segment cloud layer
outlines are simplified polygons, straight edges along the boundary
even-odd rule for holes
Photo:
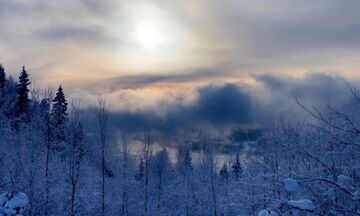
[[[114,111],[111,118],[115,128],[124,129],[130,131],[159,131],[168,133],[180,131],[205,129],[226,128],[232,125],[244,124],[251,124],[253,121],[253,113],[252,100],[248,92],[243,89],[239,86],[234,84],[226,84],[222,85],[209,85],[195,90],[196,99],[190,103],[186,103],[182,100],[174,103],[163,101],[153,108],[133,111]],[[161,113],[158,109],[164,110]]]
[[[174,133],[197,130],[208,131],[221,131],[226,130],[232,127],[243,126],[258,126],[272,120],[287,119],[291,117],[301,120],[310,116],[301,108],[297,105],[296,100],[309,107],[317,106],[320,110],[330,105],[343,110],[348,104],[353,102],[349,88],[349,85],[355,88],[360,87],[359,83],[349,83],[343,78],[320,73],[315,74],[310,74],[302,79],[287,78],[275,76],[253,76],[258,83],[258,87],[246,86],[236,83],[209,84],[195,89],[189,94],[193,94],[194,100],[188,101],[181,97],[176,100],[159,100],[152,106],[145,108],[130,110],[123,110],[113,111],[111,116],[112,126],[117,130],[125,130],[134,132],[155,131],[167,133]]]
[[[33,83],[63,85],[68,96],[84,98],[86,104],[94,103],[98,94],[109,98],[114,108],[113,119],[117,128],[126,128],[133,131],[148,130],[177,131],[182,129],[217,128],[238,124],[255,125],[273,116],[284,116],[297,111],[296,99],[311,104],[322,106],[327,103],[346,104],[349,98],[345,80],[353,80],[354,86],[358,82],[360,66],[360,27],[358,23],[360,2],[355,0],[343,2],[333,0],[307,1],[290,1],[270,0],[265,2],[257,0],[225,1],[210,0],[202,1],[126,0],[122,1],[110,0],[66,0],[62,1],[48,0],[0,0],[0,60],[10,74],[16,76],[22,65],[27,65]],[[134,31],[146,21],[150,21],[162,27],[162,36],[167,37],[167,43],[150,50],[143,47],[135,40]]]
[[[222,2],[211,0],[195,2],[191,1],[169,1],[158,0],[149,2],[141,0],[129,1],[106,0],[102,1],[84,0],[47,1],[43,0],[26,1],[22,0],[0,0],[0,60],[14,75],[24,63],[35,72],[34,76],[40,83],[63,84],[70,87],[74,86],[73,81],[84,83],[100,79],[104,80],[115,77],[123,80],[121,86],[125,82],[137,82],[134,77],[144,76],[144,82],[157,78],[161,78],[170,85],[174,81],[171,76],[180,78],[175,82],[192,82],[185,77],[189,71],[197,71],[198,75],[205,78],[203,71],[226,66],[228,73],[218,70],[209,74],[209,79],[216,77],[231,80],[250,73],[277,75],[299,75],[311,71],[330,71],[334,74],[359,79],[358,72],[360,64],[357,60],[360,56],[360,28],[358,24],[360,16],[357,10],[360,4],[357,0],[351,0],[346,2],[332,1],[297,1],[285,2],[277,0],[263,1],[235,1]],[[155,50],[140,49],[134,40],[134,31],[141,21],[139,14],[143,16],[156,17],[155,22],[167,21],[163,35],[173,35],[173,42],[170,47],[161,47]]]

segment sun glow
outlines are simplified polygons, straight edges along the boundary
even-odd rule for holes
[[[167,40],[165,36],[165,34],[162,30],[160,26],[155,23],[149,22],[145,22],[140,24],[136,27],[135,34],[135,38],[140,45],[144,48],[149,49],[153,49],[158,48],[162,45],[166,45]]]
[[[188,57],[184,53],[192,41],[188,34],[186,27],[182,25],[181,20],[177,20],[172,14],[165,10],[149,3],[133,3],[124,10],[124,13],[120,13],[114,16],[114,24],[109,28],[112,30],[111,35],[114,35],[115,40],[111,49],[115,53],[114,57],[125,67],[129,70],[139,70],[151,73],[151,71],[159,71],[159,69],[166,71],[175,67],[184,67],[184,62],[191,62],[183,60]]]
[[[129,23],[131,31],[129,36],[132,42],[133,47],[136,51],[137,55],[142,54],[149,55],[153,58],[158,57],[164,60],[163,57],[168,56],[170,51],[175,53],[179,48],[178,44],[180,44],[179,37],[180,36],[178,22],[166,11],[153,5],[149,4],[135,4],[132,8],[132,12],[130,16]]]

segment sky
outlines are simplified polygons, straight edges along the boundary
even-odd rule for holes
[[[360,12],[360,2],[356,0],[341,1],[329,0],[308,1],[300,0],[289,1],[273,0],[264,1],[252,0],[224,1],[206,0],[121,0],[0,0],[0,61],[12,76],[16,78],[23,64],[27,67],[34,85],[42,86],[63,84],[67,96],[82,98],[85,104],[95,103],[97,96],[102,95],[110,101],[119,118],[125,121],[136,121],[143,125],[158,123],[160,118],[165,119],[160,127],[167,127],[185,116],[205,124],[237,122],[249,123],[256,113],[282,113],[295,98],[300,98],[309,103],[332,100],[343,101],[345,82],[357,83],[360,78]]]

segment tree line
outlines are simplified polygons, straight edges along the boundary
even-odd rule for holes
[[[97,126],[95,132],[84,129],[84,113],[79,100],[66,98],[63,89],[60,85],[55,94],[48,88],[43,90],[30,87],[29,72],[23,67],[17,81],[6,75],[4,67],[0,65],[0,187],[2,191],[23,192],[27,195],[29,203],[26,209],[26,215],[103,215],[261,215],[360,215],[360,194],[359,190],[360,182],[359,170],[360,166],[360,126],[358,122],[359,110],[355,109],[339,111],[330,106],[321,111],[315,108],[311,110],[299,102],[300,106],[315,119],[315,123],[294,120],[274,122],[264,126],[258,139],[244,148],[227,155],[220,157],[214,146],[215,140],[210,134],[199,136],[200,151],[193,151],[191,139],[184,137],[174,146],[170,147],[156,138],[151,132],[143,133],[127,133],[123,131],[116,135],[111,128],[111,116],[109,103],[100,97],[91,114],[97,118]],[[360,95],[357,90],[351,88],[355,108],[360,102]]]

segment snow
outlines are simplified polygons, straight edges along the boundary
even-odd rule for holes
[[[315,207],[312,201],[307,199],[302,199],[300,200],[292,200],[288,201],[288,204],[294,207],[304,210],[311,210],[315,208]]]
[[[3,206],[4,206],[5,203],[9,200],[7,196],[9,194],[7,193],[4,193],[0,194],[0,205]]]
[[[276,212],[268,210],[261,210],[258,215],[259,216],[278,216],[278,214]]]
[[[4,215],[2,214],[9,215],[16,215],[17,211],[16,213],[16,210],[7,208],[1,207],[0,211],[0,215]]]
[[[23,193],[19,192],[14,194],[8,193],[4,193],[0,194],[0,203],[2,207],[0,207],[0,216],[6,215],[8,216],[12,215],[16,215],[20,216],[24,209],[28,204],[28,199],[26,195]]]
[[[353,200],[360,200],[360,193],[358,190],[354,192],[353,195]]]
[[[24,193],[18,192],[20,193],[16,193],[16,194],[10,201],[6,202],[5,207],[14,209],[17,208],[25,208],[28,203],[28,201],[27,197]]]
[[[283,180],[284,185],[287,192],[294,192],[298,190],[298,185],[299,187],[297,180],[291,178],[287,178]]]
[[[345,187],[350,187],[352,184],[352,179],[350,177],[343,175],[339,175],[337,178],[337,182],[340,186]]]

